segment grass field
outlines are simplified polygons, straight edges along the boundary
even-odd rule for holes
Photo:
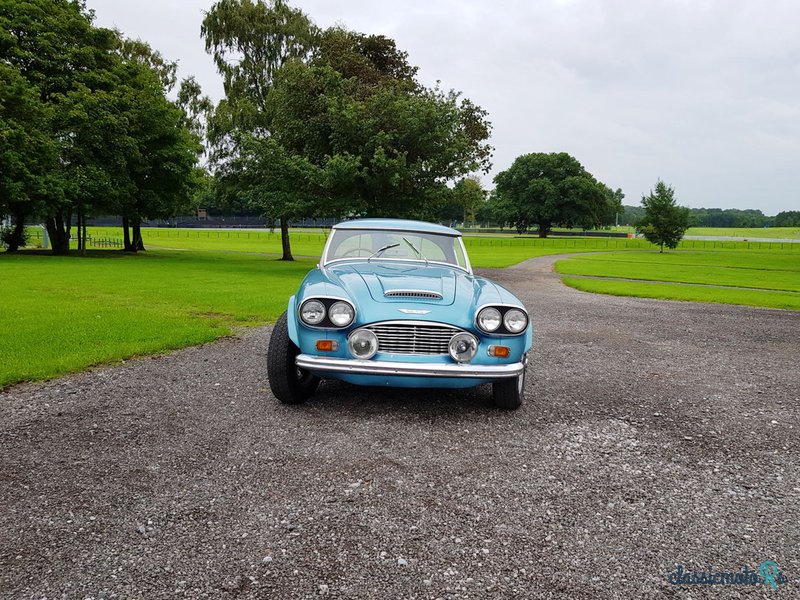
[[[326,239],[323,233],[293,232],[292,247],[295,257],[308,257],[289,264],[275,259],[281,250],[279,234],[267,232],[149,229],[143,232],[148,251],[132,257],[111,249],[89,251],[87,256],[52,257],[48,252],[25,251],[17,255],[0,254],[0,279],[3,283],[3,335],[0,339],[0,387],[19,381],[48,378],[98,364],[205,342],[229,334],[235,327],[272,322],[283,310],[302,277],[317,261]],[[579,252],[604,252],[558,263],[562,273],[640,279],[633,282],[568,278],[566,283],[587,291],[798,309],[800,244],[744,242],[683,242],[684,250],[658,255],[645,240],[618,238],[540,238],[508,235],[465,237],[473,267],[505,267],[535,256]],[[90,228],[93,239],[117,240],[121,233],[118,228]],[[657,283],[653,280],[757,288],[763,289],[737,290]]]
[[[275,319],[285,308],[287,298],[296,291],[298,282],[313,265],[313,261],[283,262],[257,255],[152,251],[138,256],[126,256],[121,253],[97,251],[86,257],[55,257],[30,253],[15,255],[0,254],[0,272],[5,290],[2,307],[4,333],[0,338],[0,387],[17,381],[41,379],[81,369],[90,365],[202,343],[230,333],[233,326],[265,323]]]
[[[753,239],[760,238],[787,239],[800,239],[800,228],[794,227],[748,228],[721,228],[699,227],[694,227],[687,230],[686,235],[691,236],[713,236],[743,238]]]
[[[800,309],[800,255],[795,253],[736,250],[714,252],[677,251],[661,254],[654,252],[613,252],[567,259],[556,262],[556,271],[567,276],[562,280],[568,285],[584,291],[617,295],[736,304],[777,308]],[[578,274],[581,278],[568,276]]]

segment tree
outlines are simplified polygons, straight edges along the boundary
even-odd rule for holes
[[[121,99],[119,110],[126,119],[126,131],[130,144],[125,153],[125,183],[129,192],[120,198],[119,212],[123,215],[125,246],[128,251],[144,250],[140,224],[143,219],[168,218],[182,211],[191,204],[195,191],[200,187],[202,174],[195,168],[202,149],[198,136],[187,129],[187,113],[166,98],[163,83],[151,69],[141,63],[129,62],[124,65],[126,83],[118,88]],[[127,224],[131,226],[131,237],[128,236]]]
[[[69,248],[69,234],[75,194],[83,182],[90,182],[83,164],[73,162],[75,145],[81,134],[81,125],[97,130],[100,125],[98,115],[80,105],[80,101],[90,99],[95,92],[107,91],[108,71],[115,62],[113,50],[118,41],[115,31],[91,27],[92,16],[83,2],[68,2],[64,0],[29,0],[23,3],[12,0],[0,0],[0,62],[16,71],[38,95],[38,101],[42,106],[37,111],[47,113],[46,129],[39,129],[56,148],[55,161],[28,183],[43,191],[35,203],[16,204],[21,211],[16,220],[36,215],[44,218],[55,253],[66,253]]]
[[[800,227],[800,211],[784,211],[777,214],[774,219],[774,226],[779,227]]]
[[[3,157],[11,162],[2,177],[11,182],[3,202],[14,213],[17,224],[31,217],[43,217],[55,254],[68,253],[73,216],[77,218],[80,248],[84,246],[86,217],[97,212],[116,212],[132,222],[135,231],[131,242],[126,226],[126,249],[142,249],[138,220],[146,215],[161,216],[179,207],[195,179],[194,168],[201,148],[197,137],[188,132],[186,113],[166,98],[166,90],[175,85],[175,66],[143,42],[120,39],[118,32],[92,26],[93,14],[82,1],[52,0],[0,1],[0,77],[14,101],[0,111],[10,133],[3,136],[2,147],[11,140],[25,156],[24,164],[2,149]],[[19,115],[24,116],[26,134],[21,136]]]
[[[14,225],[6,232],[4,241],[7,245],[7,251],[13,252],[25,243],[24,228],[25,218],[41,211],[48,196],[59,194],[61,185],[49,175],[58,167],[58,145],[49,135],[51,112],[45,104],[41,102],[38,89],[10,66],[0,63],[0,154],[0,215],[10,214]]]
[[[671,249],[675,249],[689,226],[689,209],[677,205],[674,196],[674,191],[672,187],[659,180],[648,196],[643,196],[641,203],[645,210],[645,216],[636,227],[645,237],[649,241],[660,246],[660,252],[663,252],[664,245]]]
[[[475,177],[464,177],[456,182],[455,186],[451,189],[448,188],[448,193],[444,202],[438,213],[440,220],[451,222],[475,222],[478,212],[486,202],[486,193],[482,188],[480,183]]]
[[[323,53],[309,65],[293,61],[279,71],[270,98],[272,136],[292,154],[303,157],[326,172],[329,213],[341,212],[373,216],[434,218],[444,196],[446,183],[476,171],[488,169],[491,147],[485,143],[490,129],[484,111],[456,93],[424,88],[404,79],[396,80],[394,74],[413,72],[413,68],[395,69],[377,76],[378,67],[392,60],[377,60],[373,70],[364,69],[358,50],[363,44],[353,43],[357,73],[367,73],[365,81],[354,75],[348,78],[327,64],[327,58]],[[396,57],[392,43],[381,46]],[[365,36],[351,33],[357,41]]]
[[[214,148],[212,155],[221,187],[219,197],[246,198],[270,219],[280,218],[285,260],[291,259],[287,221],[294,216],[340,216],[349,214],[418,217],[433,216],[446,195],[447,183],[477,170],[488,168],[491,149],[485,142],[490,130],[484,111],[456,93],[422,87],[415,79],[416,69],[390,38],[360,34],[338,27],[320,32],[305,14],[281,1],[221,0],[214,5],[202,24],[207,50],[213,54],[225,83],[226,98],[218,104],[209,123],[209,139]],[[269,174],[269,179],[255,186],[249,173]],[[270,159],[274,164],[259,164]]]
[[[619,209],[621,190],[614,192],[598,181],[573,157],[565,153],[533,153],[518,157],[510,168],[498,174],[495,178],[498,211],[505,222],[511,222],[521,233],[536,224],[540,237],[546,237],[553,226],[593,228],[613,222],[614,216]]]
[[[282,0],[255,0],[220,0],[212,6],[202,23],[201,34],[205,40],[206,51],[212,54],[217,68],[223,79],[225,98],[218,103],[209,121],[208,138],[212,148],[211,159],[226,179],[228,189],[219,191],[223,196],[232,192],[230,185],[236,180],[231,178],[232,165],[226,165],[227,161],[242,158],[240,142],[250,139],[269,136],[270,129],[267,100],[276,72],[289,60],[307,58],[315,45],[317,29],[301,10],[291,8]],[[280,218],[285,260],[291,260],[288,230],[288,211],[279,210],[270,216]],[[244,154],[252,158],[259,156],[258,152]],[[245,166],[240,159],[236,164]]]

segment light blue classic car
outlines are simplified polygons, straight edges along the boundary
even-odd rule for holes
[[[337,379],[359,385],[424,388],[463,388],[492,383],[495,404],[503,408],[516,409],[523,400],[527,353],[532,344],[532,330],[526,308],[512,293],[496,283],[473,274],[460,233],[448,227],[416,221],[385,219],[364,219],[340,223],[332,229],[319,264],[305,278],[273,329],[268,352],[268,377],[273,394],[284,404],[300,403],[313,395],[321,379]]]

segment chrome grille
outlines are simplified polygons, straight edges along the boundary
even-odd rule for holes
[[[455,327],[434,323],[402,321],[404,322],[387,322],[371,325],[366,328],[374,332],[378,339],[378,351],[386,353],[421,355],[447,355],[450,338],[461,330]]]
[[[436,292],[419,290],[391,290],[384,293],[384,297],[395,297],[416,298],[437,299],[442,299],[442,295]]]

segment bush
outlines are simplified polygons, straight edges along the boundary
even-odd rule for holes
[[[18,230],[15,226],[9,224],[4,226],[0,230],[0,243],[3,248],[9,248],[14,249],[26,246],[29,240],[29,236],[27,230],[23,227]]]

